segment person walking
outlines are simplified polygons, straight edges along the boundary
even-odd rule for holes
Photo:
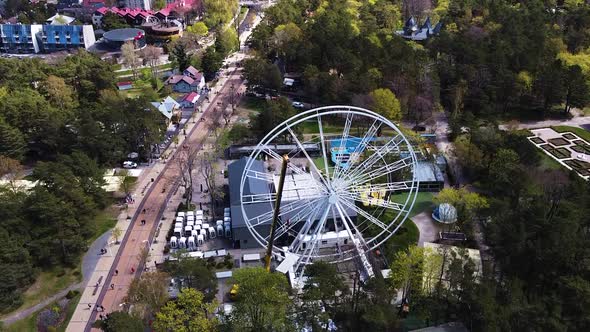
[[[118,271],[119,272],[116,268],[115,273],[115,275],[118,275]]]
[[[115,287],[114,283],[110,285],[111,289],[114,290],[114,285]]]

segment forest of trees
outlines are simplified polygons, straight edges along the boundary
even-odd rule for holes
[[[352,2],[343,0],[327,1],[281,1],[267,10],[264,20],[253,32],[250,45],[263,63],[245,70],[245,76],[259,77],[263,74],[256,70],[267,66],[265,76],[251,84],[277,88],[271,76],[273,65],[284,72],[301,72],[305,97],[314,104],[352,103],[362,106],[370,106],[369,92],[379,88],[391,89],[400,102],[402,112],[407,120],[422,121],[443,107],[452,113],[453,125],[480,117],[493,118],[505,117],[518,118],[547,115],[556,108],[566,113],[573,107],[581,108],[589,102],[590,59],[590,8],[582,1],[560,2],[534,0],[514,2],[506,1],[456,0],[448,1],[408,0]],[[395,34],[409,14],[416,16],[421,22],[429,15],[435,23],[440,19],[444,25],[442,33],[422,43],[408,42]]]
[[[582,109],[590,103],[590,6],[584,1],[492,1],[480,0],[334,1],[279,0],[277,5],[268,9],[262,23],[255,29],[249,42],[257,57],[245,63],[244,74],[251,89],[281,90],[280,74],[286,72],[302,74],[302,86],[298,97],[315,105],[349,103],[375,109],[386,99],[392,106],[398,104],[404,120],[420,122],[443,110],[449,114],[455,156],[463,173],[481,195],[477,200],[477,217],[487,217],[483,234],[493,260],[486,263],[484,279],[477,281],[471,277],[473,266],[450,260],[451,287],[430,292],[414,289],[411,299],[412,315],[430,324],[458,320],[474,331],[581,331],[590,330],[590,265],[588,261],[590,244],[590,186],[576,175],[562,168],[548,168],[536,148],[526,139],[527,131],[499,131],[497,123],[514,119],[537,119],[570,116],[572,108]],[[379,311],[355,315],[335,310],[331,316],[347,331],[388,331],[399,327],[400,321],[394,316],[390,321]],[[442,32],[424,42],[409,42],[394,34],[411,14],[421,22],[428,16],[445,24]],[[249,128],[238,127],[232,137],[259,135],[276,120],[295,111],[279,100],[269,102]],[[460,227],[472,238],[474,221],[467,218]],[[391,294],[381,294],[377,297],[365,296],[376,307]],[[383,90],[393,91],[394,99],[383,95]],[[421,272],[423,261],[416,259],[417,270]],[[410,271],[409,277],[421,278],[421,274]],[[398,114],[388,115],[395,120]]]
[[[0,268],[3,272],[0,284],[0,311],[20,305],[22,291],[35,280],[36,273],[41,270],[77,266],[81,255],[87,250],[87,241],[96,231],[94,216],[112,202],[102,188],[105,167],[117,164],[131,152],[139,152],[143,159],[150,153],[151,146],[160,140],[164,122],[160,114],[149,110],[149,97],[154,91],[146,91],[145,96],[135,99],[122,99],[115,87],[115,77],[111,66],[85,51],[81,51],[52,65],[33,59],[0,59],[0,176],[15,180],[26,175],[25,169],[35,166],[32,173],[26,178],[38,182],[31,190],[23,190],[13,180],[0,188],[0,235],[2,239]]]

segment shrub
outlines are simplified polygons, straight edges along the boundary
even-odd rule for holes
[[[223,262],[219,262],[216,264],[216,268],[218,269],[222,269],[227,265]]]
[[[75,297],[79,294],[79,291],[77,290],[71,290],[65,295],[66,299],[71,299]]]

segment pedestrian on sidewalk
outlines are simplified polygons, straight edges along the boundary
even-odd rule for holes
[[[131,273],[135,273],[135,271],[134,267],[131,267]]]
[[[115,287],[114,283],[110,285],[111,289],[114,290],[114,285]]]
[[[115,273],[115,275],[118,275],[118,271],[119,272],[116,268]]]
[[[90,303],[88,303],[88,308],[91,309],[92,308],[92,304]]]

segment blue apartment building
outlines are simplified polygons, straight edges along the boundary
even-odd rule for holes
[[[30,25],[16,24],[0,24],[0,53],[22,54],[33,53],[49,53],[59,51],[82,48],[89,49],[95,42],[94,31],[92,25],[48,25],[34,24]]]

